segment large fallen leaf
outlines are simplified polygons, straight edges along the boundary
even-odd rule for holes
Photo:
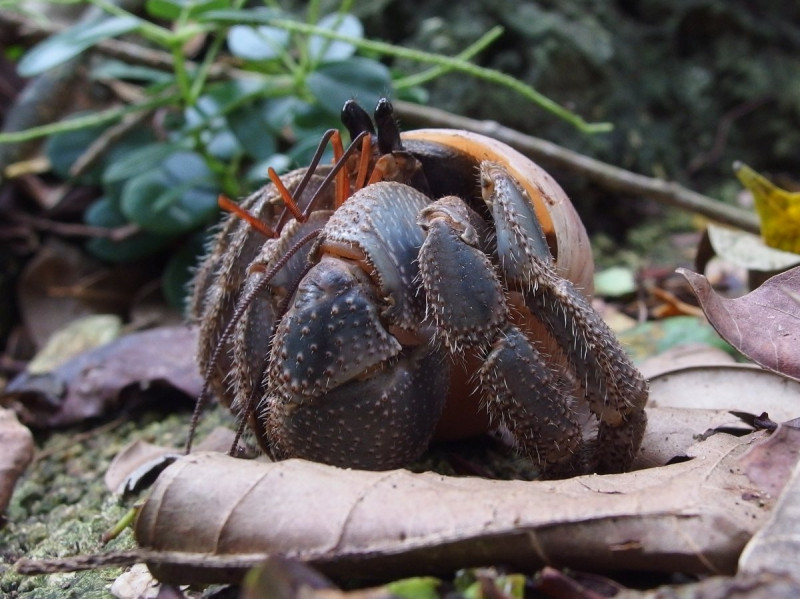
[[[8,385],[0,402],[14,409],[25,424],[39,428],[65,426],[112,411],[120,405],[148,395],[156,399],[165,388],[179,391],[183,395],[195,398],[199,394],[202,382],[195,360],[196,330],[181,326],[158,328],[125,336],[98,348],[78,355],[46,374],[23,373]]]
[[[0,466],[0,516],[4,513],[12,494],[16,482],[31,461],[34,447],[33,438],[29,430],[19,422],[13,412],[0,408]]]
[[[683,409],[691,414],[694,410],[717,410],[747,412],[757,415],[767,411],[772,420],[781,422],[800,417],[800,383],[756,366],[745,364],[720,364],[705,366],[689,366],[662,373],[650,379],[650,393],[648,407]]]
[[[372,472],[345,470],[300,460],[266,464],[208,453],[186,456],[165,470],[141,511],[136,526],[136,538],[152,557],[154,550],[169,556],[166,560],[148,560],[153,573],[162,581],[178,583],[239,579],[245,568],[273,554],[309,561],[328,575],[349,580],[445,572],[473,565],[501,563],[528,571],[546,564],[589,570],[631,570],[732,573],[744,544],[768,517],[774,497],[761,491],[740,465],[751,447],[767,442],[774,455],[798,455],[800,430],[776,441],[761,432],[741,438],[716,434],[686,453],[696,458],[661,468],[607,476],[584,476],[556,482],[497,481],[404,471]],[[772,479],[787,479],[792,469],[783,460],[771,470]]]
[[[800,303],[797,298],[800,293],[800,266],[769,279],[757,289],[738,299],[727,299],[718,295],[703,276],[684,269],[677,269],[689,282],[709,321],[723,338],[747,357],[764,367],[800,381]]]

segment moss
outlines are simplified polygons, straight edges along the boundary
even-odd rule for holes
[[[104,547],[100,540],[103,533],[114,525],[139,498],[135,497],[120,499],[106,489],[103,478],[110,461],[127,444],[136,439],[180,448],[185,441],[188,430],[189,417],[185,410],[175,414],[151,413],[132,415],[130,419],[117,425],[102,424],[93,429],[82,427],[37,436],[38,460],[28,468],[25,476],[18,484],[6,514],[7,523],[0,531],[0,596],[10,599],[30,599],[111,598],[108,588],[120,572],[119,568],[56,575],[28,577],[15,573],[11,567],[20,558],[41,558],[70,556],[133,548],[135,544],[130,529]],[[204,419],[198,432],[203,435],[222,420],[230,419],[223,410],[213,410],[209,418]]]

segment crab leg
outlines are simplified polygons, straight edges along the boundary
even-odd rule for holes
[[[597,468],[604,471],[628,468],[640,444],[646,423],[644,405],[647,399],[647,384],[605,323],[586,298],[568,281],[556,275],[544,237],[533,212],[532,204],[523,191],[502,166],[485,161],[481,166],[481,185],[484,200],[491,211],[497,232],[497,248],[500,264],[509,287],[515,287],[524,294],[527,307],[544,323],[563,350],[584,390],[591,410],[600,420],[597,451]]]
[[[503,287],[491,262],[480,244],[488,238],[485,222],[458,198],[446,197],[423,209],[417,223],[428,233],[419,253],[420,276],[427,298],[428,314],[444,344],[456,355],[468,348],[486,354],[477,376],[487,398],[489,414],[511,432],[520,448],[538,462],[545,471],[571,464],[582,441],[580,428],[572,408],[573,399],[569,392],[570,385],[558,371],[550,368],[545,358],[519,328],[509,322],[509,312]]]

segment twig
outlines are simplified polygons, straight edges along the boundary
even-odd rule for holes
[[[69,172],[72,177],[78,177],[89,169],[98,159],[104,155],[112,145],[145,120],[152,114],[151,109],[137,113],[128,114],[118,123],[105,130],[100,136],[91,143],[73,164]]]
[[[760,230],[758,220],[755,214],[719,201],[691,190],[676,183],[644,176],[583,155],[548,141],[524,134],[493,121],[481,121],[452,114],[446,111],[402,101],[397,101],[392,104],[399,115],[417,125],[433,127],[443,127],[468,130],[489,136],[508,144],[533,159],[577,173],[610,190],[631,195],[641,195],[669,205],[700,214],[720,223],[730,225],[757,234]]]
[[[118,242],[126,239],[141,231],[139,226],[132,223],[112,228],[92,226],[75,223],[65,223],[31,215],[20,212],[10,216],[15,220],[28,225],[38,230],[47,231],[64,236],[103,238]]]

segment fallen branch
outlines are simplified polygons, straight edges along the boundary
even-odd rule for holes
[[[663,203],[703,215],[715,221],[755,233],[760,233],[758,220],[755,214],[695,192],[677,183],[649,177],[611,165],[568,149],[543,139],[524,134],[493,121],[482,121],[456,115],[443,110],[403,101],[397,101],[392,103],[397,114],[415,126],[454,128],[468,130],[492,137],[511,146],[535,160],[545,162],[552,166],[572,171],[612,191],[651,198]]]

